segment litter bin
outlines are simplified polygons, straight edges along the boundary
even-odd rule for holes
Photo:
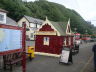
[[[35,57],[34,52],[34,47],[32,46],[28,46],[28,53],[31,53],[31,57],[34,58]],[[28,56],[29,56],[29,55],[28,54]]]

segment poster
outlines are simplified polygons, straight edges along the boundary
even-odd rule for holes
[[[22,40],[22,36],[21,38],[22,34],[21,30],[17,30],[9,29],[0,28],[0,52],[9,51],[10,50],[14,50],[22,48],[22,43],[21,45],[22,41],[21,43]]]
[[[60,62],[68,63],[68,62],[70,51],[66,50],[62,50],[61,59],[60,57]]]

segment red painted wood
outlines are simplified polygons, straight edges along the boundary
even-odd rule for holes
[[[37,35],[36,38],[35,44],[35,48],[36,52],[42,52],[56,54],[60,54],[63,47],[64,38],[68,39],[67,40],[67,47],[70,47],[70,49],[73,45],[73,37],[71,36],[53,36],[51,34],[51,36]],[[49,37],[50,39],[49,46],[43,44],[43,38],[45,37]],[[69,40],[68,42],[69,38],[70,37],[71,39],[71,45],[69,45]]]
[[[71,36],[71,47],[73,47],[73,36]]]
[[[38,31],[54,31],[51,27],[50,25],[47,24],[43,25],[43,27]]]
[[[72,38],[70,37],[74,38],[71,36],[64,36],[50,35],[36,35],[35,47],[35,51],[38,52],[42,52],[56,54],[60,54],[63,47],[65,37],[67,40],[66,39],[67,45],[67,47],[71,47],[72,44],[73,46],[73,44],[72,42],[70,46],[69,43],[69,37]],[[46,24],[43,26],[42,27],[39,31],[54,31],[51,27],[50,25]],[[43,42],[44,37],[49,37],[50,38],[49,43],[49,47],[48,45],[44,45]],[[71,43],[73,40],[74,39],[71,39]]]
[[[17,30],[21,30],[22,34],[22,48],[20,49],[13,50],[2,52],[0,52],[0,55],[4,55],[17,52],[23,52],[22,61],[22,71],[25,72],[26,72],[26,53],[25,55],[26,47],[25,49],[26,45],[26,24],[24,24],[24,28],[20,27],[13,26],[0,24],[0,28],[10,29]]]
[[[35,50],[38,52],[42,52],[56,54],[60,54],[63,46],[63,38],[65,37],[53,36],[43,36],[37,35],[36,37],[35,46]],[[49,42],[50,40],[49,45],[49,46],[43,44],[43,38],[45,37],[49,37],[50,38]]]
[[[8,25],[0,24],[0,28],[10,29],[17,30],[21,30],[22,33],[23,28],[21,27],[14,26]],[[12,50],[1,52],[0,51],[0,55],[6,55],[11,53],[20,52],[21,51],[22,53],[23,49],[22,48],[20,49]]]
[[[23,52],[23,49],[15,49],[17,50],[13,50],[1,52],[0,53],[1,57],[3,55],[14,53],[19,52]]]
[[[25,72],[26,72],[26,25],[27,24],[23,23],[23,28],[24,26],[22,37],[22,46],[23,50],[22,63],[22,71]]]
[[[17,30],[22,30],[24,28],[15,26],[8,25],[0,24],[0,28],[10,29]]]
[[[68,46],[69,41],[68,40],[68,36],[66,36],[66,45]]]

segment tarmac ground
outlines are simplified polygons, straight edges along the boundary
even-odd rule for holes
[[[37,55],[35,57],[32,61],[28,61],[27,59],[27,65],[26,63],[27,69],[26,67],[26,72],[94,72],[93,58],[92,47],[94,43],[85,43],[80,46],[80,50],[78,54],[73,55],[73,64],[68,64],[70,65],[64,64],[59,64],[59,62],[60,58],[54,57],[45,56]],[[14,65],[13,72],[22,72],[22,68],[20,64],[18,65]],[[9,72],[11,71],[7,70],[0,69],[0,72]]]

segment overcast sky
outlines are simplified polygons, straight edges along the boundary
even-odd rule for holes
[[[92,25],[93,23],[96,27],[96,0],[47,0],[49,1],[61,4],[68,8],[76,10],[85,20],[88,20],[92,22]],[[29,1],[36,1],[34,0],[26,0]]]

